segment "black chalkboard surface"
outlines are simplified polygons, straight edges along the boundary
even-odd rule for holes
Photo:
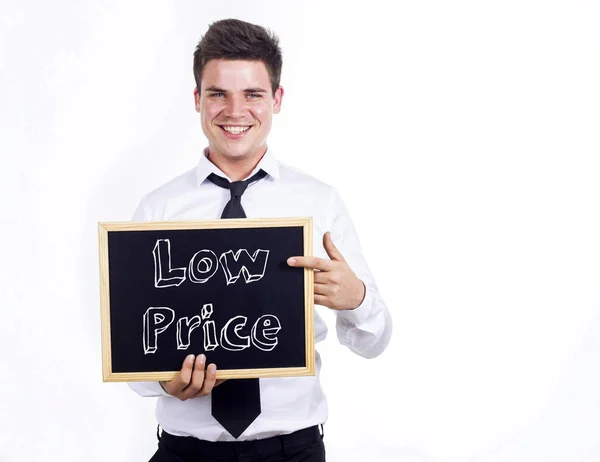
[[[170,380],[177,376],[186,355],[205,353],[208,363],[217,364],[217,378],[236,378],[314,375],[313,286],[313,270],[287,266],[287,258],[296,255],[312,256],[312,218],[254,219],[233,219],[206,221],[132,222],[99,223],[100,281],[102,330],[103,381]]]

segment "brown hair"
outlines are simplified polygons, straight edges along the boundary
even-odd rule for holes
[[[194,53],[193,70],[197,88],[200,90],[203,69],[207,62],[214,59],[260,61],[264,63],[269,73],[273,95],[279,86],[282,67],[282,55],[277,35],[263,27],[235,19],[225,19],[214,22],[210,25],[208,30],[199,42]]]

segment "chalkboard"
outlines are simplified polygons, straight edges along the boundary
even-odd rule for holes
[[[217,378],[240,378],[314,375],[314,325],[313,270],[290,267],[286,260],[293,255],[312,256],[312,217],[302,218],[253,219],[227,219],[206,221],[124,222],[99,222],[100,279],[103,381],[171,380],[176,377],[186,355],[205,353],[208,363],[217,364]]]

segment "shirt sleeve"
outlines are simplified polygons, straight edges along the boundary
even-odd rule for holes
[[[330,228],[332,240],[358,278],[362,280],[366,288],[365,297],[360,306],[351,310],[335,310],[336,316],[336,331],[339,342],[357,354],[366,358],[376,357],[384,351],[389,343],[393,327],[390,313],[380,294],[373,276],[362,253],[361,245],[348,211],[337,190],[333,188],[330,211],[331,221]]]
[[[131,221],[150,221],[150,212],[148,202],[145,196],[137,206],[131,219]]]
[[[156,382],[129,382],[127,383],[130,388],[141,396],[144,397],[151,397],[166,396],[168,395],[159,382],[155,381]]]
[[[129,387],[141,396],[148,397],[167,396],[167,394],[158,381],[153,382],[129,382],[127,383]],[[145,196],[140,202],[135,211],[131,220],[132,221],[147,221],[151,219],[151,212]]]

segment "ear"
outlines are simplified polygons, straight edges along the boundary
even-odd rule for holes
[[[274,95],[274,99],[273,112],[274,114],[278,114],[280,111],[283,97],[284,93],[284,88],[281,86],[279,86]]]
[[[196,112],[200,113],[200,95],[197,87],[195,87],[193,94],[194,94],[195,108]]]

